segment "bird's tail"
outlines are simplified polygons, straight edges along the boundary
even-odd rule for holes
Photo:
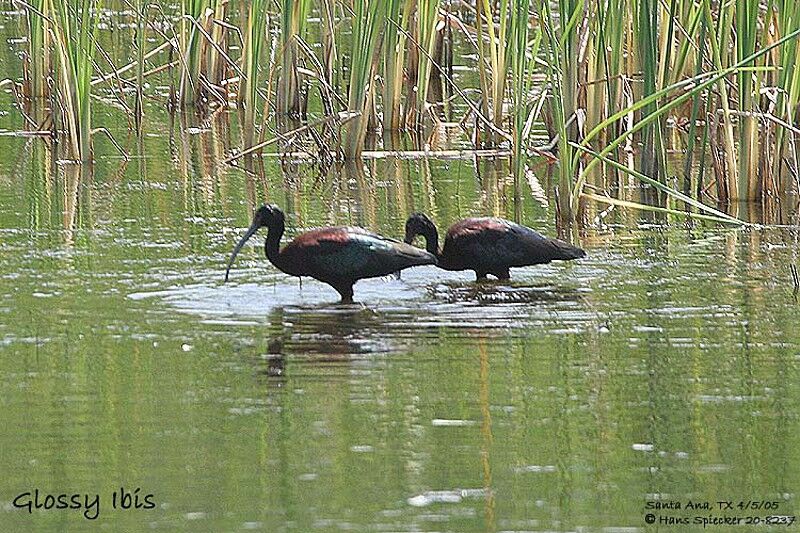
[[[405,243],[398,243],[395,249],[407,259],[411,261],[409,266],[436,265],[437,264],[437,260],[436,256],[426,251]],[[397,279],[401,279],[400,269],[393,274]]]
[[[578,247],[556,239],[551,239],[552,251],[552,260],[572,260],[584,257],[586,256],[586,252],[582,249]]]
[[[437,260],[436,256],[426,251],[404,243],[399,243],[396,247],[397,251],[414,264],[418,266],[423,265],[437,265]]]

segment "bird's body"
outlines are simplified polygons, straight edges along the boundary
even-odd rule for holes
[[[354,227],[328,227],[322,229],[312,230],[299,236],[288,244],[276,255],[268,257],[277,268],[287,274],[295,276],[308,276],[328,284],[335,288],[342,296],[343,301],[350,301],[353,295],[352,286],[360,279],[385,276],[412,266],[435,264],[435,259],[431,254],[412,246],[370,232],[362,228]]]
[[[298,236],[280,250],[280,240],[285,228],[284,214],[276,206],[262,206],[255,214],[253,224],[234,250],[228,265],[228,271],[242,246],[261,226],[268,226],[268,232],[265,244],[265,255],[280,271],[293,276],[308,276],[330,285],[340,293],[343,302],[352,302],[353,286],[360,279],[384,276],[412,266],[436,264],[436,256],[408,244],[384,237],[357,227],[327,227],[309,231]]]
[[[438,233],[432,221],[424,214],[418,213],[411,216],[406,223],[406,243],[411,243],[416,235],[422,235],[426,240],[427,250],[437,256],[439,267],[446,270],[474,270],[478,279],[484,279],[488,273],[500,279],[510,279],[510,268],[549,263],[554,260],[569,260],[584,257],[586,253],[581,249],[559,240],[548,238],[529,228],[504,219],[496,218],[468,218],[455,223],[449,228],[441,251],[438,250]]]

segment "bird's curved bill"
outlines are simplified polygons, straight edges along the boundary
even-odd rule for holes
[[[226,271],[225,276],[225,281],[228,282],[229,272],[232,266],[237,255],[247,241],[256,233],[260,226],[255,221],[248,229],[244,236],[240,240],[234,249],[229,260]]]

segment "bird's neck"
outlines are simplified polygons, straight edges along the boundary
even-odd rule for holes
[[[426,250],[430,253],[438,257],[440,255],[440,251],[438,245],[438,232],[435,227],[433,228],[424,235],[426,242]]]
[[[438,263],[437,262],[438,267],[447,270],[458,270],[453,263],[453,259],[451,256],[452,250],[446,255],[444,249],[439,249],[438,238],[438,230],[434,227],[427,231],[427,233],[423,234],[426,240],[426,251],[436,256]]]
[[[268,233],[265,242],[265,254],[269,261],[277,266],[280,261],[280,241],[285,229],[284,223],[280,223],[268,228]]]

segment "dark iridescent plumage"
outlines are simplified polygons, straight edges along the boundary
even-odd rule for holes
[[[438,250],[438,232],[433,222],[423,213],[414,213],[406,223],[405,243],[410,244],[417,235],[422,235],[426,240],[426,247],[429,252],[437,256],[439,267],[446,270],[474,270],[478,279],[485,278],[488,273],[500,279],[510,279],[509,268],[548,263],[554,260],[570,260],[585,257],[585,252],[579,248],[559,240],[548,238],[529,228],[500,218],[466,218],[449,227],[442,250]]]
[[[280,271],[293,276],[309,276],[330,285],[340,293],[343,302],[352,302],[353,286],[359,279],[384,276],[412,266],[436,264],[436,259],[434,255],[407,244],[375,234],[359,227],[329,227],[313,230],[300,235],[280,250],[280,241],[285,229],[285,216],[277,206],[265,205],[255,211],[253,222],[232,253],[225,276],[226,281],[235,257],[248,239],[260,228],[266,226],[268,230],[265,246],[265,255]]]

